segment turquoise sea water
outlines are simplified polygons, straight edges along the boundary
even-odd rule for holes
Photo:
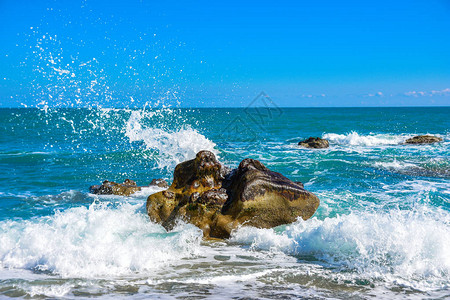
[[[73,298],[77,297],[190,298],[317,298],[358,299],[379,298],[432,299],[450,297],[450,107],[420,108],[264,108],[256,106],[252,108],[234,109],[0,109],[0,223],[0,297]],[[121,181],[129,177],[144,186],[154,178],[164,178],[171,182],[173,169],[177,163],[193,158],[197,152],[205,149],[213,151],[224,164],[235,167],[246,157],[260,160],[267,166],[295,181],[300,181],[320,198],[321,204],[313,218],[272,229],[240,228],[226,241],[204,241],[198,228],[182,222],[170,233],[150,221],[145,212],[145,200],[156,188],[148,188],[131,197],[97,196],[88,193],[89,186],[106,180]],[[330,149],[310,150],[299,148],[297,142],[310,136],[322,136],[330,141]],[[443,142],[431,145],[403,145],[404,140],[418,134],[432,134],[444,138]]]

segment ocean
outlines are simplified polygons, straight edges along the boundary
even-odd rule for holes
[[[104,108],[4,108],[0,109],[0,212],[0,297],[43,298],[268,299],[442,299],[450,297],[450,107],[382,108],[281,108],[262,101],[245,108],[148,108],[144,109]],[[200,150],[211,150],[225,166],[236,167],[243,158],[253,158],[294,181],[300,181],[321,199],[320,206],[312,218],[269,229],[241,227],[228,240],[203,240],[201,230],[180,220],[174,229],[168,232],[160,225],[150,221],[145,211],[146,197],[162,188],[149,187],[130,197],[92,195],[88,187],[106,180],[121,182],[128,178],[147,186],[153,178],[164,178],[171,183],[174,166],[191,158]],[[297,145],[299,141],[312,136],[324,137],[330,141],[329,149],[307,150]],[[403,145],[405,139],[420,134],[430,134],[442,137],[444,142],[428,145]]]

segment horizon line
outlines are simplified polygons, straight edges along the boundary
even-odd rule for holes
[[[273,107],[261,106],[219,106],[215,107],[211,106],[179,106],[181,107],[174,106],[160,107],[158,106],[154,107],[142,106],[126,107],[122,106],[110,107],[100,107],[96,106],[90,107],[74,107],[64,106],[58,107],[52,106],[47,109],[88,109],[92,108],[109,109],[137,109],[146,107],[152,109],[168,108],[175,109],[243,109],[241,108],[258,109],[262,108],[269,109],[278,109],[301,108],[306,108],[308,109],[313,108],[317,109],[326,108],[386,108],[445,108],[450,107],[450,105],[424,105],[402,106],[397,106],[278,106]],[[9,106],[1,107],[0,105],[0,109],[35,109],[44,110],[44,108],[31,106],[27,107],[21,106]]]

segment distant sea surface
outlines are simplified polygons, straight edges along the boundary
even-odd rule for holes
[[[415,108],[301,108],[254,107],[243,109],[28,109],[0,109],[0,272],[0,297],[45,298],[117,298],[202,299],[302,299],[444,299],[450,295],[450,107]],[[146,197],[161,188],[150,187],[130,197],[91,195],[87,188],[106,179],[121,182],[129,177],[141,185],[148,185],[153,178],[164,178],[170,182],[175,164],[193,158],[200,149],[213,151],[222,163],[235,168],[246,157],[259,160],[272,170],[279,172],[294,181],[300,181],[321,199],[320,207],[311,219],[269,229],[241,227],[227,241],[203,241],[201,231],[192,225],[181,222],[170,232],[150,221],[145,211]],[[297,142],[312,135],[330,140],[330,148],[322,150],[310,150],[299,147]],[[429,145],[403,145],[406,139],[419,134],[432,134],[443,138],[443,142]]]

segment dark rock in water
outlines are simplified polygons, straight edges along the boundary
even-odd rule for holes
[[[307,139],[299,142],[298,145],[308,148],[318,148],[316,149],[323,148],[327,148],[329,147],[329,143],[328,140],[320,138],[321,137],[310,137]]]
[[[418,135],[420,136],[415,136],[406,140],[405,143],[408,144],[428,144],[437,142],[441,142],[443,139],[439,137],[428,135]]]
[[[129,196],[142,189],[142,186],[137,186],[136,182],[127,178],[123,183],[118,183],[106,180],[100,185],[94,185],[89,188],[89,191],[94,194],[107,195],[112,195]],[[168,188],[168,183],[163,179],[153,179],[149,186],[156,186],[164,188]]]
[[[132,180],[128,179],[125,179],[124,183],[123,183],[124,185],[133,186],[137,186],[136,182]]]
[[[94,194],[107,195],[115,195],[128,196],[136,192],[141,190],[141,187],[138,187],[134,181],[127,179],[122,184],[106,180],[100,185],[94,185],[89,188],[90,192]]]
[[[150,184],[150,186],[155,185],[159,187],[166,188],[170,187],[169,186],[166,180],[159,178],[161,179],[153,179]]]
[[[176,166],[174,173],[174,180],[169,189],[149,196],[147,202],[147,212],[152,220],[161,223],[166,229],[171,229],[178,218],[184,219],[202,229],[205,237],[228,238],[232,230],[242,224],[264,228],[268,228],[293,222],[299,217],[306,220],[313,215],[319,204],[319,199],[313,194],[303,189],[303,186],[293,182],[279,173],[274,172],[265,167],[261,162],[251,159],[244,159],[236,170],[231,170],[219,163],[213,153],[206,151],[200,151],[195,159],[184,162]]]

